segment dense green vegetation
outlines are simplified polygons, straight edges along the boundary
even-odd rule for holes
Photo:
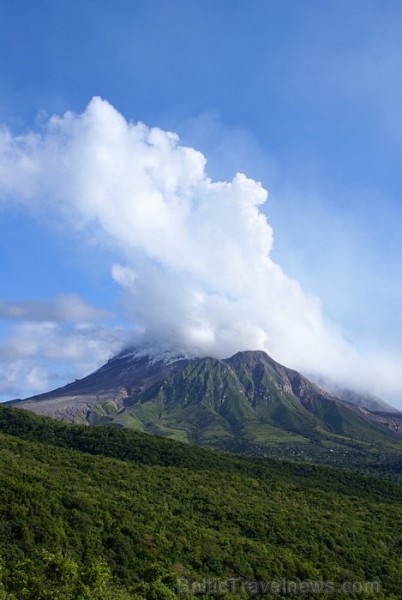
[[[355,593],[348,593],[347,598],[399,599],[402,586],[402,486],[391,480],[332,468],[265,459],[239,458],[120,428],[69,426],[16,409],[0,407],[0,553],[2,569],[0,599],[54,600],[194,598],[188,582],[199,582],[201,592],[205,581],[222,582],[234,577],[245,583],[233,593],[210,593],[210,597],[229,598],[268,597],[255,594],[251,582],[326,582],[334,585],[335,593],[296,593],[290,597],[345,598],[345,593],[337,589],[344,582],[356,582]],[[361,592],[364,582],[377,582],[378,587]],[[277,593],[270,597],[281,598],[289,595]]]

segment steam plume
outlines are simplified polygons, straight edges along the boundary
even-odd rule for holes
[[[69,227],[78,228],[114,248],[116,259],[110,272],[126,293],[126,307],[133,325],[133,338],[139,343],[180,350],[190,355],[205,354],[222,357],[243,349],[264,349],[279,361],[304,371],[319,371],[333,377],[346,376],[353,364],[358,377],[362,377],[363,362],[356,352],[324,317],[318,300],[306,294],[270,257],[274,234],[261,209],[267,200],[267,193],[261,185],[238,172],[230,182],[214,182],[207,176],[205,156],[191,148],[183,147],[175,134],[138,123],[129,123],[106,101],[95,97],[81,115],[67,113],[62,117],[52,117],[42,132],[16,137],[4,129],[0,135],[0,198],[23,203],[30,210],[51,212],[65,220]]]

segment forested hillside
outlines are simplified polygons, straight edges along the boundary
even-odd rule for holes
[[[251,587],[252,582],[310,582],[315,585],[333,585],[329,593],[316,591],[311,597],[345,598],[340,588],[346,582],[355,583],[355,592],[347,594],[349,598],[399,599],[402,586],[402,487],[390,480],[336,469],[269,460],[238,458],[139,433],[114,428],[70,426],[12,408],[0,408],[0,554],[2,558],[2,584],[0,598],[37,600],[64,599],[143,599],[194,598],[193,590],[205,591],[205,581],[225,583],[231,577],[240,582],[233,595],[225,588],[209,597],[230,598],[266,597]],[[290,597],[309,597],[300,591]],[[279,591],[274,597],[289,597]]]

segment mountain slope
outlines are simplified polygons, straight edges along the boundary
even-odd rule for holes
[[[348,460],[372,447],[394,449],[402,446],[397,436],[399,423],[397,414],[392,416],[392,421],[384,414],[380,415],[336,398],[325,392],[300,374],[277,363],[264,352],[240,352],[228,359],[201,358],[193,359],[151,358],[132,351],[127,351],[115,357],[93,374],[57,390],[14,404],[38,413],[69,421],[93,424],[111,424],[165,436],[203,446],[214,447],[247,454],[289,456],[335,463]]]

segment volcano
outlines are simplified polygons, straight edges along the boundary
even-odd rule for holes
[[[333,396],[296,371],[279,364],[262,351],[244,351],[224,360],[209,357],[193,358],[173,354],[151,355],[132,348],[121,352],[96,371],[84,378],[47,393],[23,400],[12,402],[15,406],[65,421],[91,425],[104,424],[130,428],[200,445],[242,453],[261,455],[291,455],[331,452],[347,454],[351,447],[370,445],[382,446],[402,439],[402,413],[380,410],[374,410]]]

